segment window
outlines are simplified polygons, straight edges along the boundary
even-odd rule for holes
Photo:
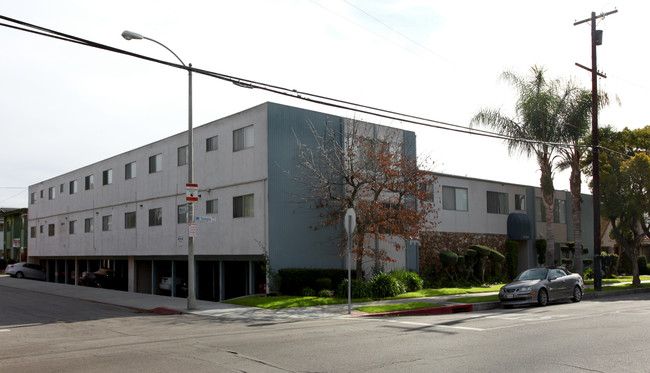
[[[184,205],[178,205],[177,210],[177,223],[180,224],[186,224],[187,222],[187,204],[182,204]]]
[[[162,169],[162,154],[158,154],[153,156],[149,157],[149,173],[153,173],[160,172]]]
[[[434,187],[433,183],[428,182],[426,183],[422,183],[420,186],[422,192],[426,195],[423,200],[426,201],[433,201],[434,199]]]
[[[93,218],[86,218],[84,222],[84,230],[86,233],[91,232],[93,232],[94,228],[94,225]]]
[[[112,169],[108,169],[108,170],[103,171],[102,178],[102,185],[108,185],[112,184]]]
[[[207,200],[206,203],[206,213],[209,214],[214,214],[218,213],[218,199],[214,199],[210,200]]]
[[[521,211],[525,211],[526,210],[525,205],[525,195],[519,194],[515,194],[515,210]]]
[[[566,224],[566,201],[564,200],[555,200],[554,209],[554,223],[565,224]]]
[[[233,218],[250,217],[254,216],[254,197],[253,193],[248,195],[233,197]]]
[[[239,129],[233,131],[233,151],[237,151],[248,148],[253,147],[254,143],[254,134],[253,129],[255,128],[251,125],[246,127]]]
[[[59,191],[61,195],[62,194],[64,193],[64,184],[63,183],[61,184],[60,185]]]
[[[132,162],[125,165],[125,180],[132,179],[136,178],[136,162]]]
[[[85,190],[90,190],[94,188],[94,175],[90,175],[85,177]]]
[[[42,189],[40,192],[40,198],[43,199],[44,197],[44,192]]]
[[[109,216],[103,216],[102,219],[102,231],[111,231],[112,229],[112,215],[107,215]]]
[[[135,211],[133,212],[129,212],[125,213],[125,224],[124,228],[127,229],[131,229],[136,227],[136,213]]]
[[[48,224],[48,236],[54,236],[55,234],[55,224]]]
[[[75,234],[76,229],[76,222],[77,221],[73,220],[69,222],[69,234]]]
[[[506,193],[495,192],[487,191],[487,212],[497,214],[508,214],[509,210],[508,201],[508,194]]]
[[[30,202],[31,204],[35,204],[36,200],[36,196],[35,192],[32,192],[30,195]]]
[[[443,186],[443,209],[447,210],[468,211],[468,190],[465,188],[459,188],[453,187]]]
[[[149,226],[158,226],[162,225],[162,208],[155,208],[149,210]]]
[[[218,136],[212,136],[214,137],[207,138],[206,141],[206,152],[218,150]]]
[[[48,189],[48,199],[51,200],[55,199],[56,189],[55,187],[51,187],[49,188]]]
[[[545,205],[542,198],[540,197],[536,197],[535,200],[535,214],[536,222],[546,222],[546,218]]]
[[[32,226],[31,228],[30,226],[30,238],[35,238],[36,236],[36,226]]]
[[[177,149],[177,165],[179,166],[186,165],[188,162],[188,146],[182,146]]]
[[[42,234],[43,234],[44,230],[44,226],[41,224],[39,228],[39,233]]]
[[[74,194],[78,192],[78,184],[77,180],[72,180],[74,181],[70,181],[69,186],[69,192],[70,194]]]

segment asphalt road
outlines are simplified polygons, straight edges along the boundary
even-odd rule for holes
[[[531,307],[445,315],[390,318],[351,318],[346,316],[316,320],[263,322],[252,320],[232,320],[192,315],[153,315],[119,307],[0,287],[0,372],[359,372],[650,372],[650,293],[573,303],[554,304],[543,308]]]

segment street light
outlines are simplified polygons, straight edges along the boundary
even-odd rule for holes
[[[139,40],[143,39],[151,41],[163,47],[173,54],[188,71],[189,82],[188,95],[188,184],[194,184],[193,165],[193,135],[192,112],[192,65],[187,66],[173,51],[163,44],[153,39],[145,37],[137,33],[126,30],[122,33],[122,37],[127,40]],[[187,308],[191,310],[196,308],[195,290],[194,245],[194,238],[190,231],[190,224],[194,222],[194,206],[192,201],[187,201],[188,227],[188,287]]]

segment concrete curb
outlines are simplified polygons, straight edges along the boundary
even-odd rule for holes
[[[458,304],[456,305],[451,305],[417,309],[396,311],[385,312],[377,313],[366,313],[353,315],[356,317],[377,317],[400,316],[429,315],[433,315],[448,314],[464,312],[473,312],[473,304]]]

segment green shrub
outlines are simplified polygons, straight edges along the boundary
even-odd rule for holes
[[[316,291],[314,289],[306,287],[301,290],[301,295],[304,296],[314,296],[316,295]]]
[[[332,280],[329,278],[325,278],[318,278],[316,281],[316,289],[321,290],[330,290],[332,286]]]
[[[448,251],[440,251],[439,256],[440,260],[444,267],[445,266],[451,266],[457,264],[458,260],[458,256],[456,253]]]
[[[639,270],[640,275],[646,275],[650,274],[650,272],[648,266],[647,258],[645,255],[641,255],[637,258]]]
[[[571,267],[572,263],[573,263],[573,259],[571,258],[562,258],[561,260],[562,264],[568,268]]]
[[[405,271],[406,270],[398,270],[390,273],[390,275],[394,277],[401,283],[403,287],[407,292],[411,292],[421,290],[423,287],[423,281],[417,273]]]
[[[333,297],[333,291],[328,289],[321,289],[318,293],[318,297],[326,298],[330,298]]]
[[[352,279],[351,286],[351,294],[352,298],[372,298],[372,292],[370,287],[370,283],[364,280],[360,280]],[[337,288],[336,293],[336,297],[343,298],[347,298],[348,294],[348,282],[347,278],[340,282]]]
[[[583,268],[591,268],[591,267],[593,264],[594,260],[592,259],[583,259]]]
[[[390,275],[385,273],[381,273],[373,277],[370,282],[373,298],[381,298],[394,297],[400,294],[405,292],[404,288],[400,282],[394,277]]]
[[[508,279],[513,279],[517,276],[518,270],[517,271],[518,263],[518,257],[519,245],[516,241],[512,240],[508,240],[505,242],[506,262],[506,268]]]
[[[588,268],[583,271],[583,278],[586,279],[593,279],[594,277],[594,271],[592,268]]]
[[[619,259],[618,255],[614,254],[608,254],[604,252],[601,254],[602,258],[602,265],[605,271],[604,278],[612,278],[615,276],[618,264]]]
[[[346,269],[315,269],[285,268],[279,270],[278,274],[280,285],[280,293],[287,295],[300,295],[303,288],[308,287],[314,289],[318,289],[317,280],[323,278],[327,278],[331,279],[330,289],[336,289],[342,280],[347,278],[348,274]],[[352,269],[352,277],[356,277],[356,271]]]

